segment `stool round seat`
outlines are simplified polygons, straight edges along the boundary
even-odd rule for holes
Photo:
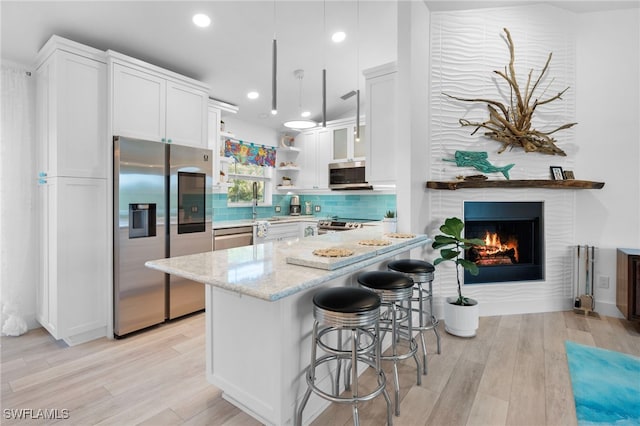
[[[369,326],[379,319],[379,308],[381,304],[381,298],[375,293],[364,288],[350,287],[336,287],[323,290],[317,293],[313,299],[314,309],[313,307],[314,318],[319,322],[328,325],[338,327],[362,327]]]
[[[389,262],[387,266],[389,270],[414,275],[414,281],[423,282],[432,281],[435,269],[435,268],[432,264],[425,261],[413,259],[400,259]]]
[[[405,300],[412,295],[414,282],[410,277],[395,272],[385,271],[370,271],[359,274],[357,278],[358,283],[363,286],[371,289],[380,295],[383,302],[392,302]]]

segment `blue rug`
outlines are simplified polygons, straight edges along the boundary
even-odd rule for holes
[[[582,426],[591,425],[640,425],[640,358],[613,351],[578,344],[567,340],[565,344],[575,403],[578,425]]]

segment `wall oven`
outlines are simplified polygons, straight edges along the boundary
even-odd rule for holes
[[[349,190],[372,189],[372,186],[367,183],[365,179],[365,161],[356,161],[352,162],[331,163],[328,165],[329,177],[329,188],[333,190]]]

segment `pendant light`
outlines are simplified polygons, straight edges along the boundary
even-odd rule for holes
[[[276,29],[277,25],[276,16],[276,0],[274,0],[273,9],[274,30],[272,44],[272,93],[271,114],[276,116],[277,112],[277,46]]]
[[[307,129],[311,128],[316,127],[317,123],[310,120],[305,120],[299,119],[285,122],[283,126],[294,129]],[[302,81],[304,77],[304,70],[298,69],[293,72],[295,77],[299,82],[299,113],[302,118],[302,104]]]
[[[323,43],[323,63],[324,67],[322,71],[322,127],[326,129],[326,39],[325,41],[326,33],[326,0],[323,0],[323,35],[322,39]]]
[[[356,100],[357,104],[356,109],[356,127],[355,138],[356,142],[360,142],[360,95],[359,84],[360,80],[359,75],[359,0],[357,0],[356,3],[357,7],[356,20],[356,90]]]

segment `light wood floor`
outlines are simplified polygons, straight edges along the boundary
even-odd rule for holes
[[[56,421],[19,421],[7,418],[7,409],[67,409],[70,417],[57,423],[84,425],[256,425],[257,422],[221,398],[221,392],[205,381],[204,315],[195,315],[119,341],[103,339],[70,348],[53,340],[43,329],[33,330],[20,337],[1,337],[1,366],[2,424],[50,424]],[[585,318],[570,312],[550,313],[481,318],[478,336],[472,339],[455,338],[442,331],[442,354],[429,353],[429,371],[421,386],[415,386],[415,364],[406,361],[400,368],[401,391],[401,417],[394,417],[394,425],[576,425],[574,405],[563,341],[568,340],[640,356],[640,325],[613,318]],[[314,426],[351,424],[351,412],[348,406],[333,404],[314,422]],[[386,405],[381,397],[360,407],[362,425],[384,425]],[[435,351],[435,338],[432,332],[427,334],[430,353]]]

